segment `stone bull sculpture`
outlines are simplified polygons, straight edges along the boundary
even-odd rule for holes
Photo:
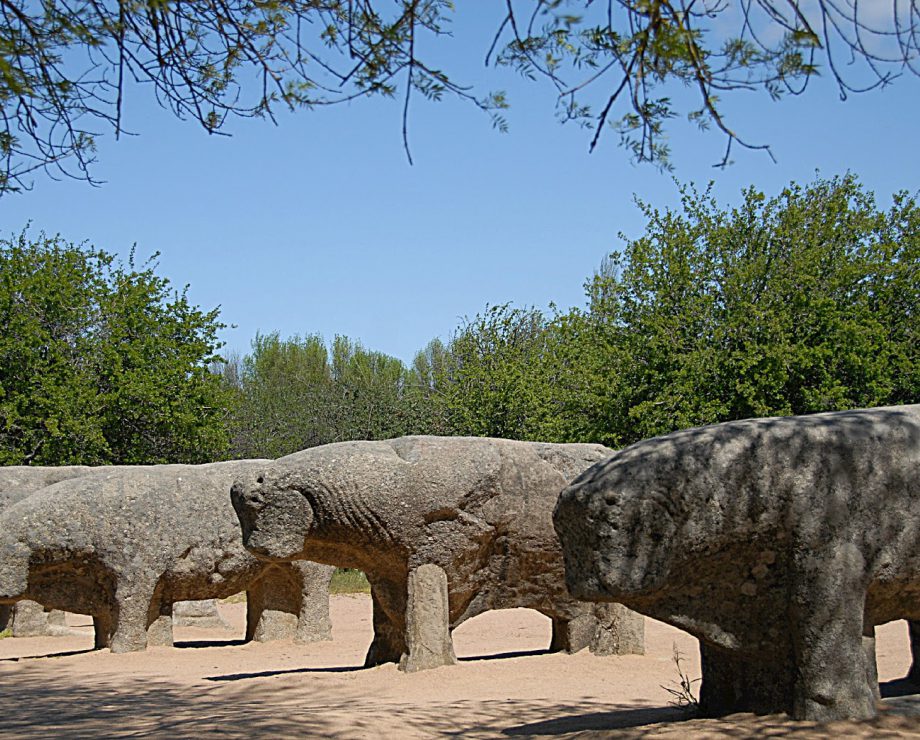
[[[32,599],[48,607],[93,615],[96,647],[110,647],[114,653],[143,649],[148,645],[172,645],[172,606],[178,601],[220,598],[247,591],[247,639],[263,640],[291,637],[304,641],[329,638],[328,584],[333,568],[312,563],[273,565],[253,557],[243,548],[240,527],[229,498],[230,482],[260,461],[239,461],[204,465],[121,466],[99,469],[43,488],[0,511],[0,604]]]
[[[0,511],[44,488],[60,481],[82,476],[101,470],[110,472],[119,469],[113,466],[99,467],[73,465],[69,466],[0,466]],[[73,634],[66,624],[65,612],[46,608],[34,601],[25,599],[12,604],[0,605],[0,630],[9,629],[13,637],[53,636]],[[210,600],[175,603],[173,613],[173,624],[206,628],[227,628],[217,609],[217,600]]]
[[[748,420],[688,430],[637,443],[586,471],[561,494],[553,518],[563,546],[568,587],[577,598],[616,601],[690,632],[700,639],[702,664],[701,709],[708,714],[789,712],[796,719],[866,718],[875,715],[878,692],[874,653],[874,626],[900,618],[920,620],[920,406],[904,406],[791,417]]]
[[[467,619],[493,608],[530,607],[552,618],[552,650],[576,651],[587,646],[599,653],[643,652],[643,619],[617,605],[591,605],[577,602],[566,592],[559,544],[552,527],[551,514],[558,492],[580,472],[612,452],[605,447],[585,444],[545,444],[481,438],[407,437],[385,441],[334,443],[296,453],[240,478],[231,491],[249,550],[268,560],[281,563],[301,558],[364,570],[372,586],[374,638],[365,659],[368,666],[394,661],[410,671],[456,662],[449,631]]]
[[[0,511],[40,489],[59,481],[87,474],[93,469],[88,466],[2,466],[0,470]],[[0,606],[0,630],[9,629],[14,637],[58,635],[67,633],[64,612],[57,610],[48,610],[36,602],[23,599],[14,605],[5,604]]]

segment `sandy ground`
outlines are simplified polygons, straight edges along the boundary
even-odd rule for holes
[[[177,646],[121,655],[92,650],[91,620],[72,615],[73,635],[64,637],[0,639],[0,735],[4,737],[89,737],[252,738],[256,737],[403,738],[458,736],[476,738],[555,737],[796,737],[920,737],[920,697],[899,681],[910,665],[907,632],[903,621],[878,629],[879,672],[887,707],[879,719],[866,723],[835,723],[824,726],[791,722],[780,716],[737,715],[719,720],[694,720],[687,712],[668,705],[672,697],[663,687],[676,685],[675,647],[685,656],[683,663],[689,676],[699,677],[698,649],[693,638],[663,624],[647,621],[647,655],[601,658],[585,653],[572,656],[546,653],[551,628],[546,618],[529,610],[494,611],[467,622],[454,633],[460,665],[407,675],[390,665],[366,670],[359,667],[371,638],[371,605],[367,596],[333,596],[334,641],[304,645],[288,643],[242,644],[244,604],[221,604],[221,609],[233,630],[176,629]]]

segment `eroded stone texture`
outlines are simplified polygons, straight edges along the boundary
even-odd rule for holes
[[[204,600],[176,602],[173,606],[172,626],[186,626],[213,629],[230,629],[228,625],[219,613],[216,599],[208,599]]]
[[[644,620],[619,603],[596,604],[594,612],[596,619],[595,633],[592,639],[592,652],[599,655],[644,654]]]
[[[279,572],[271,578],[257,579],[248,593],[253,596],[247,600],[247,639],[262,641],[293,638],[295,642],[306,643],[331,639],[331,624],[329,616],[328,584],[335,567],[304,561],[272,565]],[[304,594],[313,595],[322,594],[324,598],[304,598]]]
[[[34,601],[24,600],[14,605],[6,605],[0,612],[0,630],[9,629],[13,637],[56,636],[70,634],[70,630],[66,626],[64,611],[52,610],[46,608]]]
[[[281,459],[241,477],[233,488],[233,500],[242,524],[247,548],[265,558],[288,561],[300,558],[363,570],[369,578],[373,602],[374,638],[366,658],[367,666],[396,661],[404,667],[425,667],[452,662],[449,632],[465,620],[493,608],[530,607],[553,619],[553,648],[573,652],[587,647],[604,652],[642,652],[642,617],[631,612],[577,602],[565,589],[560,545],[552,527],[551,513],[559,491],[580,472],[613,452],[599,445],[530,443],[495,439],[420,436],[376,442],[346,442],[312,448]],[[426,658],[412,652],[419,640],[408,635],[407,612],[418,615],[415,624],[429,636],[435,622],[437,595],[426,591],[434,582],[433,571],[418,572],[424,565],[438,566],[447,581],[447,609],[444,617],[438,616],[440,635]],[[411,604],[408,584],[414,584]]]
[[[407,587],[406,631],[407,653],[401,657],[400,669],[411,672],[457,663],[449,631],[445,627],[449,621],[448,584],[446,573],[438,565],[424,564],[409,572]]]
[[[245,590],[251,605],[247,634],[254,640],[329,634],[328,618],[325,623],[303,624],[302,617],[324,611],[322,605],[305,605],[304,601],[328,601],[328,589],[291,595],[292,584],[328,582],[333,568],[311,564],[273,564],[255,558],[243,548],[241,530],[228,495],[232,480],[263,461],[238,461],[205,465],[121,466],[99,468],[40,489],[0,512],[0,602],[9,603],[29,598],[49,607],[93,615],[97,647],[109,646],[115,653],[142,649],[148,645],[172,645],[172,606],[177,601],[222,598]],[[292,612],[288,630],[262,627],[260,620],[270,620],[276,610]],[[287,594],[278,604],[267,605],[267,594]],[[304,578],[304,572],[314,573],[313,581]]]
[[[14,604],[8,604],[0,605],[0,631],[9,630],[12,637],[54,636],[70,634],[70,630],[66,627],[64,611],[47,609],[36,602],[28,600],[24,600]]]
[[[0,511],[41,489],[60,481],[82,476],[100,469],[88,466],[0,466]],[[65,613],[59,610],[48,610],[32,600],[22,600],[15,604],[0,606],[0,631],[9,627],[13,637],[52,636],[71,634],[65,623]],[[227,627],[217,612],[215,599],[199,602],[179,602],[174,606],[173,623],[201,627]],[[168,635],[160,628],[157,638],[171,644],[171,628],[167,619]]]
[[[684,431],[637,443],[586,471],[562,493],[553,518],[564,548],[568,588],[579,598],[616,601],[690,632],[700,639],[703,674],[700,703],[708,714],[789,712],[795,718],[817,720],[869,717],[876,713],[877,682],[874,671],[874,625],[901,618],[920,620],[920,406],[904,406],[793,417],[746,420]]]
[[[40,489],[63,480],[81,476],[93,469],[87,466],[2,466],[0,470],[0,511]],[[0,607],[0,630],[10,629],[13,637],[54,636],[69,634],[63,611],[46,609],[34,601],[24,600],[16,604]]]
[[[24,498],[41,489],[64,480],[82,476],[91,472],[94,468],[87,466],[0,466],[0,510]]]

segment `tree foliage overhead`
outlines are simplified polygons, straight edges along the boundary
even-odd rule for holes
[[[217,134],[232,116],[273,116],[277,108],[321,107],[373,95],[402,96],[403,136],[408,151],[406,118],[413,93],[435,100],[454,95],[490,113],[498,126],[504,127],[505,94],[471,90],[437,62],[438,40],[450,33],[453,3],[447,0],[117,0],[0,0],[0,194],[29,185],[29,173],[39,169],[91,180],[95,136],[106,131],[120,132],[125,90],[136,81],[151,87],[161,105]],[[823,70],[836,80],[842,95],[889,83],[900,74],[920,69],[920,0],[865,3],[852,0],[508,0],[488,7],[495,16],[496,34],[491,48],[481,50],[488,62],[511,66],[530,78],[547,78],[554,84],[562,117],[592,127],[591,148],[611,122],[635,160],[667,163],[666,123],[685,108],[672,97],[669,81],[687,84],[697,101],[685,111],[693,122],[720,130],[727,138],[726,162],[733,142],[756,148],[728,125],[720,97],[732,91],[765,89],[774,97],[803,91],[809,79]]]
[[[903,73],[920,74],[920,3],[916,0],[868,3],[852,0],[554,0],[522,3],[506,0],[507,12],[497,44],[510,37],[498,53],[498,62],[514,66],[527,76],[549,78],[556,88],[563,120],[576,120],[593,129],[592,151],[609,122],[618,133],[622,143],[638,161],[652,161],[667,166],[669,151],[664,133],[667,122],[681,113],[704,129],[714,127],[726,137],[726,150],[720,165],[729,163],[732,145],[769,150],[769,144],[750,142],[731,127],[724,113],[723,97],[730,92],[765,90],[775,99],[804,92],[810,80],[823,72],[834,80],[842,98],[888,84]],[[676,101],[674,80],[686,85],[695,104]]]
[[[488,110],[501,107],[501,100],[476,97],[418,56],[415,45],[421,35],[441,36],[452,4],[446,0],[404,0],[394,3],[353,0],[77,0],[0,0],[0,99],[4,125],[0,132],[0,193],[22,187],[27,174],[39,167],[90,180],[95,137],[102,130],[121,131],[123,97],[127,86],[135,81],[151,86],[159,102],[180,118],[194,119],[210,133],[220,132],[230,117],[273,116],[279,105],[286,108],[325,106],[371,95],[393,96],[402,84],[407,97],[413,91],[435,99],[449,92]]]
[[[43,235],[31,241],[25,231],[13,239],[0,240],[0,464],[128,464],[207,461],[222,455],[226,447],[225,416],[229,398],[218,378],[207,370],[219,345],[215,335],[221,327],[215,311],[205,312],[190,304],[184,291],[176,293],[149,263],[137,269],[132,262],[126,267],[105,252],[72,245]]]

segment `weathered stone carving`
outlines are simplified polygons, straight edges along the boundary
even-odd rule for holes
[[[67,627],[65,612],[46,608],[34,601],[24,599],[13,604],[0,604],[0,631],[9,629],[13,637],[57,636],[74,634],[74,630]],[[173,604],[173,626],[189,626],[201,628],[229,629],[229,625],[222,618],[217,607],[217,599],[196,601],[181,601]]]
[[[560,445],[477,438],[407,437],[387,441],[337,443],[305,450],[248,473],[233,486],[233,500],[242,524],[247,548],[274,562],[303,558],[364,570],[372,586],[374,638],[366,657],[366,666],[399,661],[405,670],[417,670],[454,661],[449,631],[467,619],[490,609],[527,606],[550,616],[553,622],[552,649],[574,651],[589,646],[597,652],[643,652],[644,639],[642,617],[612,605],[591,605],[577,602],[565,590],[560,546],[552,527],[551,514],[558,492],[581,471],[612,453],[606,447],[582,444]]]
[[[74,465],[70,466],[0,466],[0,511],[40,489],[61,481],[85,475],[100,469],[88,466]],[[64,611],[48,609],[31,600],[23,600],[11,605],[0,605],[0,631],[9,628],[13,637],[52,636],[71,634],[66,625]],[[178,602],[174,605],[173,622],[178,625],[218,628],[227,626],[218,613],[215,599],[197,602]]]
[[[219,613],[216,598],[196,601],[180,601],[173,604],[173,626],[187,626],[208,629],[229,629],[229,626]]]
[[[205,465],[119,466],[98,469],[41,489],[0,511],[0,604],[31,598],[45,606],[93,615],[97,647],[109,646],[114,652],[137,651],[149,645],[172,645],[172,607],[175,602],[226,597],[247,590],[247,639],[265,640],[292,636],[300,640],[325,639],[329,636],[327,585],[333,568],[312,563],[271,564],[253,557],[243,548],[240,527],[228,497],[231,480],[261,461],[237,461]]]
[[[585,472],[562,493],[553,518],[564,548],[568,587],[578,598],[616,601],[686,630],[700,639],[703,673],[700,706],[708,714],[789,712],[794,718],[818,720],[874,716],[878,689],[874,668],[874,625],[901,618],[920,620],[920,406],[905,406],[791,417],[747,420],[682,431],[635,444]]]
[[[24,498],[41,489],[64,480],[82,476],[92,472],[94,468],[87,466],[0,466],[0,510]]]
[[[2,466],[0,470],[0,511],[40,489],[60,481],[87,474],[93,468],[85,466]],[[13,637],[54,636],[67,634],[64,612],[57,610],[50,610],[33,601],[23,600],[15,604],[0,605],[0,630],[9,629]]]
[[[23,600],[13,605],[0,605],[0,631],[9,630],[13,637],[57,636],[71,634],[66,624],[64,611],[47,609],[36,602],[28,600]]]

